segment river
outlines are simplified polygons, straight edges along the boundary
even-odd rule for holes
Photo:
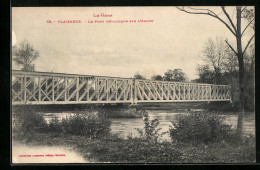
[[[139,136],[138,132],[135,128],[143,128],[144,126],[143,119],[141,118],[112,118],[111,131],[112,134],[117,134],[121,137],[123,138],[127,138],[128,136],[137,137]],[[169,110],[147,110],[148,113],[151,119],[158,119],[160,123],[158,127],[162,129],[158,132],[166,132],[169,130],[169,126],[171,126],[171,121],[175,119],[176,115],[181,114],[181,112],[176,113],[176,112]],[[255,134],[255,115],[252,113],[245,115],[244,126],[246,135],[247,134],[251,134],[249,133]],[[60,119],[69,115],[71,115],[74,113],[44,113],[44,116],[47,121],[56,116],[59,120]],[[231,124],[233,128],[236,128],[237,120],[237,116],[234,112],[234,114],[225,115],[225,119],[226,123]],[[162,136],[162,140],[170,141],[170,137],[168,133]],[[186,115],[188,113],[182,112]]]

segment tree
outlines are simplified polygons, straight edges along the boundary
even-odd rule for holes
[[[15,47],[13,49],[13,59],[15,63],[19,66],[22,66],[21,70],[24,71],[35,71],[35,68],[33,63],[39,56],[39,51],[35,50],[33,46],[31,44],[24,40],[19,44],[19,48]]]
[[[255,103],[254,99],[255,93],[255,50],[253,45],[248,51],[248,53],[244,56],[245,64],[245,82],[247,82],[247,84],[245,90],[245,109],[252,111],[254,110]]]
[[[135,72],[134,78],[137,79],[141,79],[142,80],[146,79],[145,76],[141,75],[138,71],[136,74]]]
[[[237,58],[233,51],[228,48],[229,49],[225,49],[226,56],[225,61],[223,64],[223,71],[226,72],[233,74],[231,73],[237,73],[239,69],[238,62]]]
[[[217,37],[215,41],[210,38],[207,41],[203,51],[204,59],[204,60],[208,65],[213,67],[215,74],[214,79],[214,83],[219,83],[224,64],[227,57],[226,57],[227,55],[226,50],[229,48],[225,43],[222,37]]]
[[[214,71],[210,70],[209,65],[201,65],[203,66],[198,66],[196,69],[197,72],[199,76],[199,78],[195,80],[195,82],[200,83],[207,83],[211,84],[215,82],[215,75]]]
[[[178,10],[191,14],[207,15],[217,19],[218,20],[225,25],[228,30],[233,34],[236,40],[236,51],[235,49],[228,41],[228,40],[225,41],[227,44],[237,57],[239,66],[239,78],[240,100],[240,111],[238,115],[237,130],[237,135],[241,138],[243,134],[243,125],[244,115],[245,93],[245,80],[244,59],[244,55],[248,47],[255,36],[255,34],[253,34],[246,44],[245,48],[243,50],[242,47],[242,37],[246,32],[249,27],[253,28],[254,30],[254,22],[254,10],[250,9],[248,11],[247,6],[244,7],[240,6],[236,6],[236,18],[234,19],[230,17],[231,15],[229,14],[224,6],[221,6],[220,9],[224,16],[224,18],[220,16],[221,15],[216,13],[212,10],[203,8],[185,7],[177,7]],[[242,29],[241,22],[242,18],[245,18],[248,22],[246,26]],[[236,22],[236,27],[235,25]]]
[[[163,79],[164,78],[160,75],[154,75],[150,78],[153,80],[157,80],[162,81]]]
[[[207,65],[211,68],[213,68],[215,74],[214,75],[214,81],[211,83],[217,83],[215,84],[221,83],[221,74],[225,73],[223,72],[228,72],[230,73],[234,71],[235,71],[238,66],[237,60],[235,55],[234,54],[225,42],[223,37],[216,37],[215,41],[211,38],[208,39],[203,50],[203,59],[206,65]]]
[[[164,75],[163,79],[167,81],[183,82],[186,82],[187,81],[187,77],[185,73],[181,71],[183,70],[180,69],[176,69],[172,70],[167,70],[164,74]]]

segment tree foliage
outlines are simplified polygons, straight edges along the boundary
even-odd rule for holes
[[[200,83],[207,83],[212,84],[216,82],[217,79],[217,84],[227,84],[231,86],[231,95],[233,103],[234,108],[235,110],[239,109],[240,96],[239,91],[239,83],[238,76],[239,78],[238,63],[236,57],[232,51],[228,50],[228,51],[222,48],[222,52],[226,51],[226,56],[222,59],[225,61],[220,68],[218,74],[216,74],[216,71],[212,65],[212,63],[205,60],[203,65],[198,65],[196,69],[199,78],[195,80],[195,82]],[[255,67],[255,59],[254,46],[251,46],[248,51],[244,56],[245,66],[244,64],[245,72],[245,81],[247,82],[247,86],[245,88],[245,109],[248,110],[253,111],[254,109],[254,93],[255,89],[254,87],[255,81],[254,83]],[[217,48],[216,46],[213,48]]]
[[[185,82],[189,81],[188,80],[187,75],[181,70],[183,69],[172,69],[174,70],[168,69],[164,74],[164,76],[158,75],[153,75],[151,78],[151,80],[166,81]],[[146,77],[142,75],[138,72],[136,74],[135,72],[134,78],[137,79],[143,80],[147,78]]]
[[[180,69],[169,70],[171,69],[167,70],[164,74],[164,75],[163,79],[166,81],[170,81],[181,82],[186,82],[188,80],[186,74]]]
[[[138,71],[136,74],[135,72],[134,78],[137,79],[141,79],[142,80],[146,79],[145,76],[141,75]]]
[[[35,71],[35,67],[33,63],[39,56],[39,51],[38,51],[28,42],[24,40],[19,45],[19,47],[14,47],[13,50],[13,60],[17,65],[22,67],[21,70],[24,71]]]
[[[234,64],[238,64],[237,63],[236,57],[228,46],[225,42],[223,37],[218,37],[214,40],[210,38],[207,41],[205,46],[203,50],[203,56],[204,61],[206,64],[214,69],[215,76],[214,83],[219,83],[220,81],[221,74],[226,69],[230,70],[229,69],[233,70]],[[228,65],[227,62],[230,62]]]
[[[162,81],[163,79],[164,78],[160,75],[154,75],[150,78],[153,80],[155,80]]]
[[[213,84],[215,81],[215,75],[214,71],[209,68],[209,65],[201,65],[201,66],[199,65],[196,69],[197,72],[199,76],[199,78],[195,80],[195,82],[200,83],[206,83]]]
[[[203,83],[213,83],[220,84],[222,75],[226,72],[233,73],[231,72],[236,72],[238,69],[238,64],[237,59],[235,55],[228,46],[225,42],[223,37],[216,37],[216,39],[209,38],[205,44],[205,45],[202,52],[203,56],[204,65],[200,65],[197,67],[197,71],[199,75],[200,79],[198,79],[198,82]]]

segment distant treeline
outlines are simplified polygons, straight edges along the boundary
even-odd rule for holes
[[[197,66],[196,71],[199,78],[190,81],[191,82],[199,83],[220,84],[229,85],[231,86],[232,104],[234,109],[239,109],[240,105],[239,100],[240,96],[239,83],[239,69],[237,57],[231,50],[225,42],[224,37],[218,37],[215,39],[209,38],[205,44],[202,53],[199,57],[203,59],[204,64]],[[255,52],[254,45],[251,45],[244,58],[245,64],[245,83],[246,81],[245,90],[245,109],[249,111],[254,111],[255,107]],[[155,75],[150,78],[153,80],[174,81],[177,82],[185,82],[189,81],[189,80],[184,72],[180,69],[169,69],[162,75]],[[139,79],[145,79],[147,78],[139,73],[134,74],[134,78]]]

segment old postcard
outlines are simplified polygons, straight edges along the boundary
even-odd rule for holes
[[[27,163],[217,163],[254,163],[256,158],[255,141],[255,30],[254,22],[255,12],[254,6],[202,6],[170,6],[166,7],[13,7],[11,24],[12,38],[12,164]]]

